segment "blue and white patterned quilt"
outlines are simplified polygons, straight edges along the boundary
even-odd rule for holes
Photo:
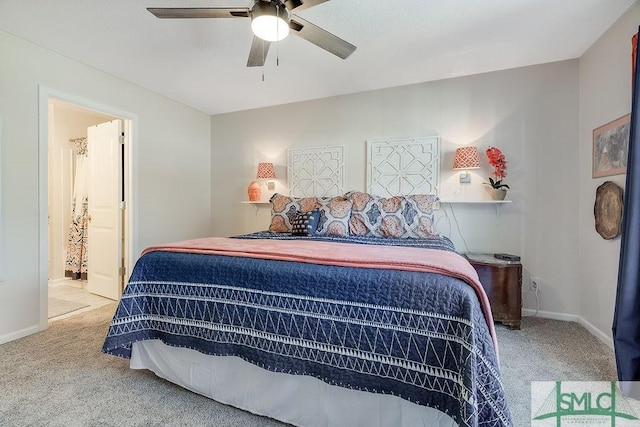
[[[157,338],[170,346],[187,347],[210,355],[233,355],[268,370],[316,377],[330,384],[377,393],[392,394],[418,404],[436,408],[452,417],[461,426],[510,426],[511,421],[500,379],[495,350],[478,298],[471,287],[460,279],[433,273],[333,266],[217,255],[157,251],[147,253],[138,260],[109,329],[102,352],[130,358],[132,342]],[[440,249],[447,249],[449,244],[437,242]],[[430,246],[424,241],[415,241],[420,245]]]

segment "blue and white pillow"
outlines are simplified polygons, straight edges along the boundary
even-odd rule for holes
[[[352,212],[349,222],[350,235],[373,237],[408,238],[426,238],[438,236],[434,223],[434,205],[440,200],[436,195],[426,194],[399,196],[383,198],[365,193],[355,191],[347,193],[346,197],[353,202]]]
[[[318,209],[312,211],[304,213],[300,212],[291,220],[292,230],[292,235],[299,236],[315,236],[317,228],[320,217],[320,213]]]
[[[317,233],[318,236],[332,236],[345,237],[349,236],[349,220],[351,216],[353,203],[349,200],[341,196],[317,199],[320,205],[318,209],[320,214]]]

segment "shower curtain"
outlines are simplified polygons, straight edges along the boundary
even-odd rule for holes
[[[71,223],[69,232],[65,268],[65,276],[76,280],[80,279],[87,280],[87,265],[88,257],[87,248],[88,222],[88,189],[87,185],[88,171],[88,161],[87,138],[84,137],[70,140],[75,145],[76,157],[76,164],[73,190],[72,211]]]

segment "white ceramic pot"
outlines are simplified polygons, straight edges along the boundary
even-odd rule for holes
[[[503,188],[497,189],[495,189],[491,187],[487,187],[487,191],[488,191],[492,200],[504,200],[506,196],[507,192],[507,190]]]

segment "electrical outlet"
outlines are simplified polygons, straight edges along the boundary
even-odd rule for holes
[[[530,291],[537,292],[535,291],[539,291],[541,286],[542,280],[540,277],[531,277],[530,280],[529,285]]]

